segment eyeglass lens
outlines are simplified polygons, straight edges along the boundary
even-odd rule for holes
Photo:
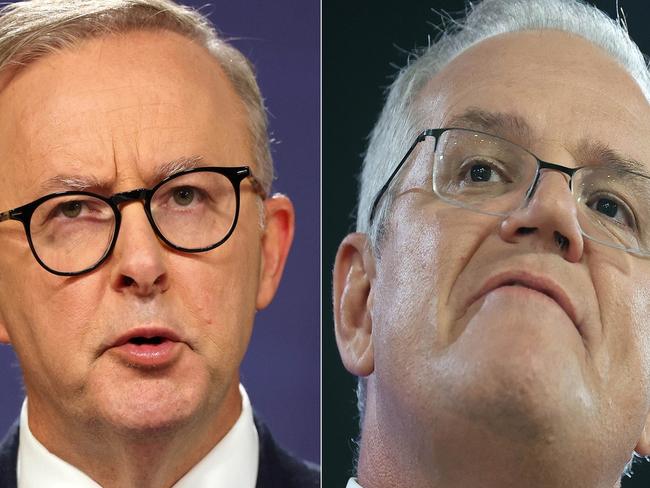
[[[177,177],[157,189],[151,201],[151,212],[157,227],[167,240],[177,247],[191,250],[209,247],[222,240],[229,232],[233,225],[236,212],[236,194],[232,182],[223,174],[208,172],[194,172]]]
[[[37,255],[47,266],[55,271],[66,273],[75,273],[92,267],[102,259],[112,244],[116,230],[116,216],[112,207],[105,201],[89,195],[63,195],[45,201],[34,211],[30,223],[30,229],[32,244]],[[227,176],[213,172],[193,172],[176,177],[157,188],[151,199],[151,215],[159,232],[173,246],[187,250],[199,250],[217,244],[229,234],[234,223],[237,205],[235,188]]]
[[[418,157],[424,157],[433,163],[433,190],[442,199],[454,205],[490,215],[505,216],[524,205],[539,172],[538,159],[522,147],[497,137],[462,129],[451,129],[442,133],[437,141],[432,137],[426,137]],[[580,168],[573,176],[572,191],[578,205],[578,217],[583,234],[589,238],[609,246],[643,254],[650,252],[650,241],[648,234],[648,211],[644,196],[650,194],[650,180],[630,172],[601,166]]]

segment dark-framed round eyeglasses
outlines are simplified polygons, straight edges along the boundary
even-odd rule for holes
[[[14,220],[22,222],[31,251],[40,265],[53,274],[64,276],[80,275],[94,270],[109,257],[117,241],[122,217],[119,205],[136,200],[143,201],[146,215],[157,237],[172,249],[189,253],[205,252],[220,246],[232,235],[237,224],[240,206],[240,187],[243,180],[248,177],[255,192],[265,199],[266,194],[248,166],[235,167],[199,167],[180,172],[166,178],[150,189],[143,188],[119,193],[108,197],[85,191],[70,191],[48,194],[25,205],[0,213],[0,221]]]
[[[534,193],[543,171],[558,171],[568,176],[568,184],[575,199],[581,233],[587,238],[606,246],[642,256],[650,256],[650,209],[647,204],[650,193],[650,177],[638,169],[639,164],[625,159],[613,159],[586,166],[571,168],[542,160],[523,147],[498,136],[479,131],[462,128],[427,129],[420,133],[373,200],[369,220],[371,226],[382,199],[400,171],[418,146],[418,161],[423,160],[430,164],[432,190],[437,197],[453,206],[488,215],[505,217],[526,205]]]

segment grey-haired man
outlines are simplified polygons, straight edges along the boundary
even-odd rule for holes
[[[485,0],[456,28],[427,49],[397,77],[371,138],[362,176],[357,229],[339,246],[334,273],[334,308],[338,346],[346,368],[359,377],[363,419],[357,475],[349,487],[599,487],[614,488],[633,454],[650,455],[647,431],[650,406],[650,286],[647,277],[650,267],[650,195],[649,76],[643,57],[621,28],[594,8],[572,1],[538,0]]]

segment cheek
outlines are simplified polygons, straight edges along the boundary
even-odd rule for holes
[[[611,364],[623,366],[630,369],[626,376],[633,378],[636,384],[641,377],[646,388],[650,383],[650,284],[646,278],[640,279],[628,276],[619,276],[615,272],[611,272],[597,281],[596,287],[601,305],[604,336],[604,342],[611,345]]]
[[[377,266],[377,277],[373,287],[373,341],[375,345],[375,370],[380,374],[389,374],[393,371],[411,371],[425,374],[435,355],[447,346],[453,317],[449,309],[449,295],[459,274],[491,230],[487,220],[439,202],[431,204],[431,197],[416,195],[410,200],[411,205],[396,205],[381,246],[381,256]],[[399,383],[404,379],[396,378]]]
[[[20,361],[28,391],[61,391],[78,388],[82,383],[87,370],[87,365],[95,356],[98,343],[97,308],[102,299],[103,292],[96,279],[72,280],[54,276],[41,269],[23,269],[19,279],[13,280],[9,305],[3,300],[3,318],[8,327],[12,344]]]
[[[29,340],[38,342],[45,337],[61,334],[74,334],[80,331],[77,323],[85,323],[84,319],[95,307],[101,297],[101,292],[91,285],[87,286],[72,282],[68,279],[52,275],[40,267],[30,255],[20,259],[22,263],[27,259],[34,262],[26,263],[19,271],[15,265],[9,268],[15,268],[5,275],[4,271],[8,268],[4,264],[0,267],[0,271],[4,277],[0,281],[3,291],[1,301],[3,316],[12,334],[18,341],[22,337],[29,337]]]
[[[223,352],[243,354],[250,336],[255,309],[255,302],[258,284],[259,262],[259,251],[251,242],[234,235],[224,245],[197,258],[189,259],[183,256],[171,267],[172,285],[178,292],[183,307],[209,340],[204,343]]]
[[[621,430],[630,429],[631,419],[644,419],[650,406],[650,283],[647,278],[649,270],[641,269],[638,262],[634,262],[630,267],[626,268],[598,265],[591,267],[595,270],[592,275],[600,309],[602,332],[602,340],[593,354],[598,376],[603,380],[603,397],[605,408],[612,404],[611,399],[618,399],[613,405],[617,410],[611,413],[612,418],[620,418],[620,412],[628,412],[630,418],[622,419]],[[639,433],[633,432],[632,437]],[[638,261],[634,258],[628,259]]]

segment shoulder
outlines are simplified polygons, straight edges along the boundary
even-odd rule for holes
[[[320,470],[315,464],[307,462],[295,457],[283,449],[276,443],[267,427],[256,415],[255,422],[259,437],[259,460],[257,488],[320,488]]]
[[[19,438],[19,421],[16,421],[9,430],[0,443],[0,485],[4,488],[11,488],[16,487],[17,483],[16,478],[16,472]]]

